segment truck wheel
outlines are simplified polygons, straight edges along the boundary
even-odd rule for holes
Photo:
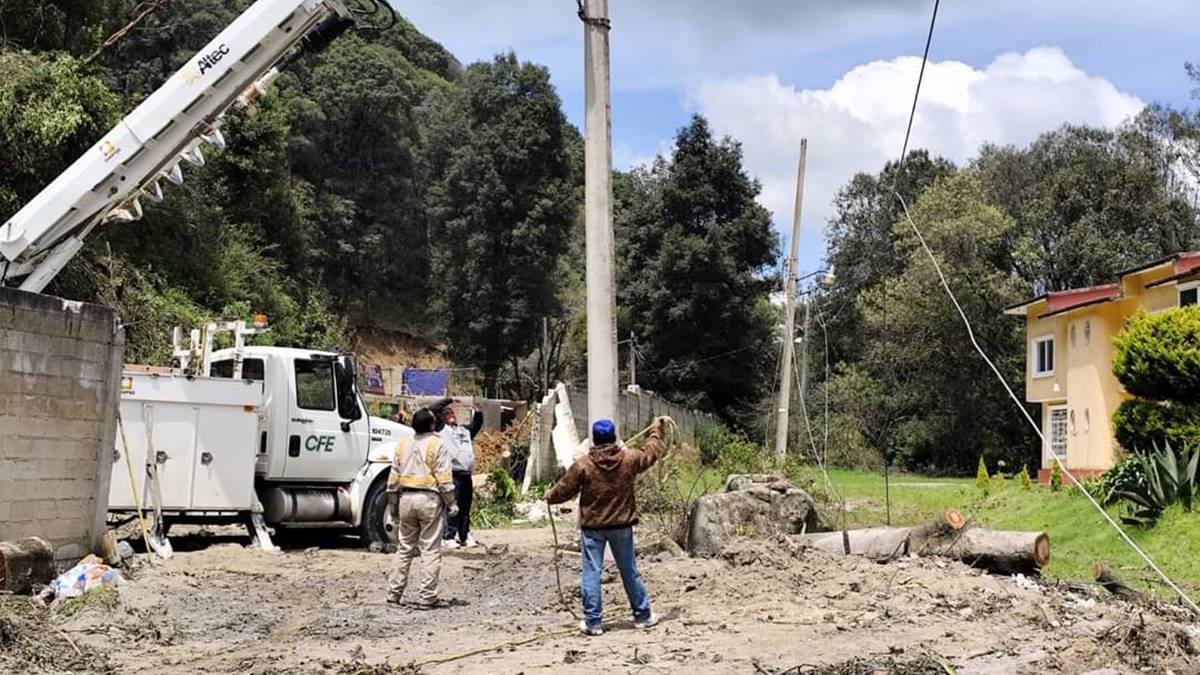
[[[392,517],[388,504],[388,497],[386,489],[387,480],[377,480],[370,489],[365,504],[365,510],[361,530],[361,535],[371,550],[387,551],[394,550],[395,532],[397,526]]]

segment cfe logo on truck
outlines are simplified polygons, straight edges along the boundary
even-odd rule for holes
[[[305,438],[305,449],[310,452],[333,452],[334,448],[335,440],[334,436],[328,435],[312,435]]]

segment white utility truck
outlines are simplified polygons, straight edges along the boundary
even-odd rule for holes
[[[244,522],[262,548],[274,547],[265,527],[337,527],[358,532],[366,542],[380,547],[390,542],[393,527],[387,507],[385,489],[395,441],[413,436],[410,427],[369,415],[356,383],[354,359],[351,355],[276,347],[244,346],[244,336],[255,331],[239,321],[208,325],[201,334],[193,330],[190,348],[181,350],[176,332],[177,369],[127,368],[122,381],[121,412],[122,434],[118,434],[109,500],[109,512],[132,515],[141,504],[154,507],[157,541],[164,542],[165,526],[175,522]],[[233,331],[236,345],[229,349],[212,350],[215,335]]]
[[[369,417],[356,388],[353,357],[317,350],[244,347],[243,329],[211,327],[206,336],[194,335],[189,355],[198,351],[204,368],[194,371],[129,367],[124,380],[110,506],[119,512],[151,505],[161,530],[164,515],[184,519],[247,518],[262,545],[271,546],[264,523],[283,525],[324,523],[357,528],[372,541],[387,541],[382,491],[387,469],[385,441],[410,431],[403,426]],[[183,182],[185,167],[205,164],[204,148],[224,149],[221,127],[228,114],[246,114],[283,69],[305,53],[319,50],[348,29],[382,30],[396,23],[390,0],[257,0],[167,81],[20,210],[0,226],[0,284],[19,284],[20,289],[40,293],[80,250],[95,227],[142,218],[142,200],[163,201],[163,187]],[[211,336],[220,330],[234,330],[236,346],[230,350],[211,352]]]

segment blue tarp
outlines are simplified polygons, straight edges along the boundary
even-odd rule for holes
[[[448,388],[448,372],[444,370],[406,369],[403,374],[404,393],[413,396],[425,396],[446,395]]]

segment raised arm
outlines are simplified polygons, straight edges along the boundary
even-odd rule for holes
[[[556,504],[566,502],[578,495],[582,487],[583,471],[580,464],[585,460],[580,459],[574,462],[557,484],[545,493],[544,498],[548,504]]]
[[[663,417],[657,417],[653,422],[642,449],[634,456],[638,473],[643,472],[653,466],[660,458],[664,449],[664,445],[662,441],[662,425]]]
[[[477,402],[473,407],[472,419],[469,428],[470,437],[474,439],[481,430],[484,422],[484,416],[480,406]]]

